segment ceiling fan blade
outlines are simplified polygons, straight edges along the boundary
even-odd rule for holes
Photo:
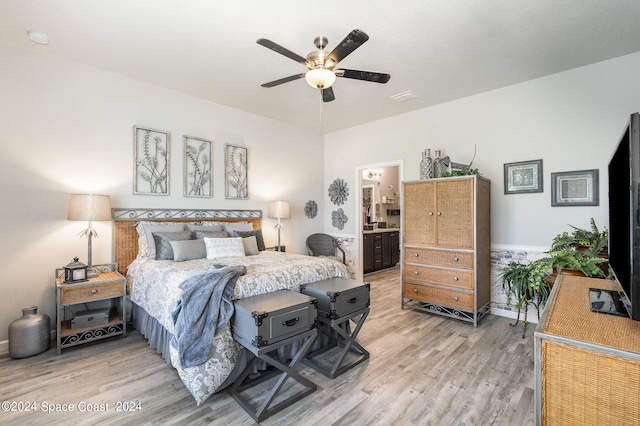
[[[345,69],[341,69],[335,71],[336,76],[346,78],[355,79],[380,83],[387,83],[390,79],[390,75],[385,73],[381,73],[366,71],[355,70]]]
[[[303,57],[267,39],[261,39],[263,38],[257,40],[257,43],[289,58],[306,66],[306,58]]]
[[[262,84],[261,86],[267,88],[273,87],[281,84],[296,80],[304,77],[306,75],[303,73],[295,75],[294,75]]]
[[[337,45],[325,59],[325,64],[330,67],[333,66],[342,60],[368,40],[370,36],[358,29],[354,29]]]
[[[330,102],[334,100],[335,100],[335,98],[332,87],[330,87],[326,89],[321,89],[323,102]]]

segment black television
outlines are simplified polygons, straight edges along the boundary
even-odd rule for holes
[[[640,115],[636,113],[631,115],[608,165],[609,217],[609,264],[615,278],[619,283],[626,296],[625,304],[629,311],[629,315],[633,320],[640,321],[640,207],[639,203],[640,195]]]

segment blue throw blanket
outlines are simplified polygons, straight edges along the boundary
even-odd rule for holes
[[[178,351],[180,366],[184,368],[196,366],[203,363],[207,360],[214,336],[221,329],[229,322],[234,312],[232,298],[235,284],[238,278],[246,272],[246,266],[226,266],[217,269],[209,270],[188,279],[180,284],[181,296],[173,313],[174,333],[171,343]]]

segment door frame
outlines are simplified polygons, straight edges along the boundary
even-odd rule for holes
[[[400,187],[398,190],[399,197],[403,196],[401,189],[402,183],[404,179],[404,173],[403,168],[404,160],[394,160],[390,161],[363,165],[355,167],[355,180],[357,188],[357,197],[355,197],[355,213],[356,218],[355,223],[356,229],[354,243],[356,247],[357,258],[355,266],[356,280],[363,281],[363,256],[362,233],[363,228],[362,207],[363,192],[362,183],[362,174],[363,170],[387,167],[398,167],[398,178]],[[402,197],[399,202],[402,203]]]

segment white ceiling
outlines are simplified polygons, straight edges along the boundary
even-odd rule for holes
[[[243,0],[225,1],[203,0],[0,0],[0,42],[16,45],[139,79],[230,107],[326,133],[464,97],[592,63],[640,51],[640,0],[418,0],[394,2],[377,0],[357,1]],[[329,51],[355,28],[365,31],[371,38],[337,67],[389,73],[392,79],[386,85],[341,78],[334,84],[335,102],[321,104],[319,91],[310,87],[303,79],[264,89],[260,84],[306,71],[304,66],[255,43],[258,38],[269,39],[302,56],[315,49],[312,39],[319,35],[327,36]],[[48,46],[36,45],[26,38],[27,29],[46,33],[51,40]],[[403,103],[394,102],[389,96],[412,90],[419,98]]]

